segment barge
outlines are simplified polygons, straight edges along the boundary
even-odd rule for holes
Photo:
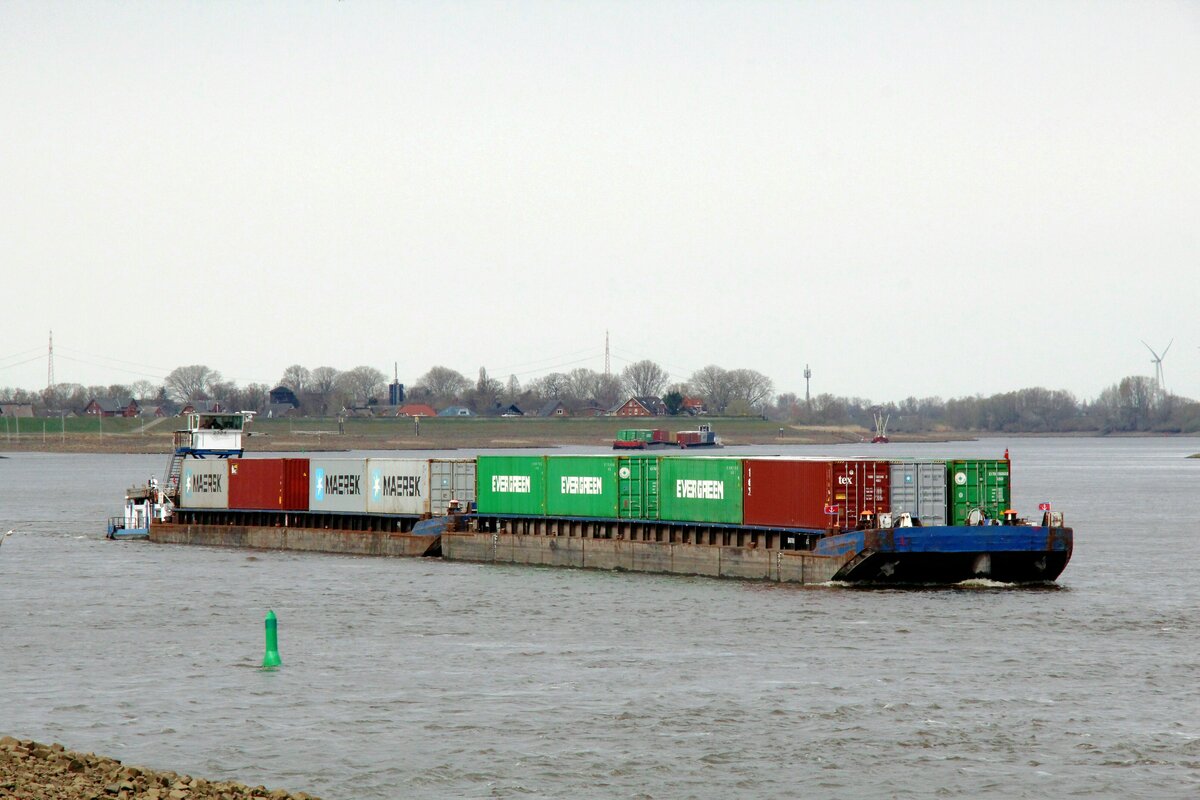
[[[168,474],[169,507],[149,524],[149,540],[162,543],[279,549],[713,576],[800,583],[947,584],[980,578],[1009,583],[1054,582],[1073,554],[1073,531],[1044,503],[1036,525],[1012,511],[1010,459],[920,460],[722,457],[619,453],[608,455],[483,455],[473,458],[240,458],[240,448],[225,447],[215,459],[195,447],[195,431],[185,432],[194,452],[173,454]]]

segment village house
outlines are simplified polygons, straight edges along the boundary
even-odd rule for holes
[[[553,417],[566,417],[570,416],[569,411],[561,401],[557,400],[551,400],[542,406],[539,410],[537,416],[546,418]]]
[[[9,417],[34,417],[33,408],[32,403],[0,403],[0,416]]]
[[[647,396],[632,397],[612,410],[612,415],[620,417],[638,417],[661,416],[666,415],[666,406],[660,398]]]
[[[93,398],[83,409],[82,415],[108,417],[137,417],[140,413],[140,407],[135,399],[122,400]]]
[[[438,412],[430,405],[422,403],[410,403],[400,406],[397,412],[397,416],[416,417],[433,417],[438,416]]]

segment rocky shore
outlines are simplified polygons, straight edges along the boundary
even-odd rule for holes
[[[158,771],[125,765],[121,761],[92,754],[69,751],[59,744],[49,745],[7,737],[0,738],[0,798],[26,800],[241,800],[251,798],[268,798],[272,800],[318,800],[308,794],[223,781],[211,781],[167,771]]]

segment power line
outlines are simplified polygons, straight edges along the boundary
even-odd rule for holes
[[[151,365],[141,362],[137,362],[93,353],[70,347],[64,347],[60,344],[60,351],[63,350],[103,361],[111,361],[132,366],[138,366],[162,372],[169,372],[168,369],[159,365]]]
[[[498,374],[506,373],[518,368],[549,362],[556,362],[562,359],[569,358],[585,353],[594,354],[596,348],[591,347],[567,353],[551,356],[547,356],[537,359],[525,362],[495,368],[495,372]],[[536,371],[536,369],[527,370],[526,373]]]
[[[0,366],[0,369],[8,369],[30,363],[34,361],[39,361],[43,357],[40,353],[38,355],[20,362]]]
[[[76,358],[63,354],[61,357],[70,361],[107,370],[112,370],[137,375],[144,378],[150,378],[161,381],[165,380],[165,376],[159,374],[155,374],[103,364]]]

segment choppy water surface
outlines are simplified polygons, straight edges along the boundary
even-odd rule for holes
[[[1052,499],[1076,530],[1076,554],[1055,589],[978,587],[907,591],[785,586],[679,577],[179,547],[103,541],[101,528],[128,484],[162,470],[166,457],[16,454],[0,461],[0,530],[19,529],[0,549],[0,732],[111,754],[130,763],[309,791],[328,798],[579,797],[649,798],[1187,797],[1200,796],[1200,461],[1182,457],[1200,449],[1198,440],[1017,440],[880,448],[786,448],[805,453],[997,456],[1006,444],[1013,451],[1015,505],[1027,512]],[[278,613],[283,669],[262,673],[262,618],[269,607]]]

